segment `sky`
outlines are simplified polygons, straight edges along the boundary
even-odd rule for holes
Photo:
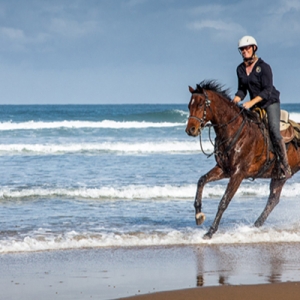
[[[300,103],[299,87],[300,83],[300,0],[253,0],[249,1],[223,0],[87,0],[0,0],[0,104],[83,104],[168,103],[183,104],[188,103],[190,97],[188,86],[194,87],[204,79],[214,79],[218,81],[234,95],[237,86],[236,67],[242,60],[237,48],[238,40],[245,35],[252,35],[258,42],[258,56],[272,66],[274,85],[281,93],[281,103]]]

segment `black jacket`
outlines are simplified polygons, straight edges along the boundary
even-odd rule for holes
[[[246,73],[246,67],[244,63],[242,63],[237,67],[238,85],[238,90],[235,95],[240,97],[242,101],[249,91],[250,99],[252,99],[258,95],[264,99],[255,105],[259,107],[265,108],[271,104],[280,102],[280,93],[273,85],[273,77],[271,67],[260,58],[255,64],[249,76]]]

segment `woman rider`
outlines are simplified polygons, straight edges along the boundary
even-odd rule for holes
[[[237,103],[244,99],[248,91],[250,95],[250,100],[244,103],[243,106],[246,109],[257,107],[265,109],[267,113],[268,119],[269,131],[272,143],[279,157],[283,172],[280,176],[280,179],[286,179],[290,178],[292,174],[288,162],[285,144],[280,133],[280,103],[279,92],[273,85],[273,77],[271,67],[260,58],[255,55],[258,48],[256,41],[252,36],[244,36],[239,41],[238,48],[243,58],[243,62],[237,67],[238,89],[233,100],[234,103]]]

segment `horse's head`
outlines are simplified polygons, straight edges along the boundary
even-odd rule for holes
[[[191,87],[189,87],[189,91],[192,93],[191,98],[188,106],[190,114],[186,128],[186,133],[191,136],[195,137],[199,135],[201,131],[204,127],[207,122],[210,121],[209,117],[207,113],[209,113],[210,101],[208,98],[207,92],[203,88],[201,91],[195,90]]]

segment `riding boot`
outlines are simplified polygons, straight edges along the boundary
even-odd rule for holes
[[[282,171],[280,175],[280,179],[287,179],[291,178],[292,174],[291,169],[288,162],[286,147],[283,139],[277,141],[278,149],[278,154],[280,161],[280,163],[282,167]]]

